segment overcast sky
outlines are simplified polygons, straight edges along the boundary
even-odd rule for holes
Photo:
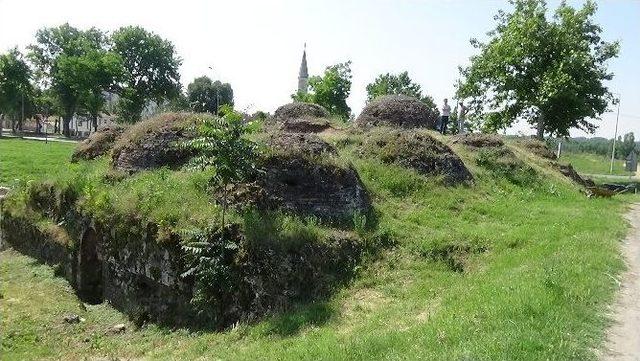
[[[28,0],[0,0],[0,52],[16,46],[22,49],[33,41],[36,30],[48,26],[57,26],[66,22],[79,28],[97,27],[110,32],[124,25],[140,25],[172,41],[183,61],[181,72],[183,86],[198,76],[205,75],[233,84],[237,108],[250,111],[263,110],[272,112],[276,107],[290,101],[290,94],[296,90],[298,72],[303,45],[307,43],[309,70],[312,75],[321,73],[327,65],[352,60],[353,84],[348,102],[354,113],[358,114],[366,102],[365,86],[381,73],[407,71],[439,105],[444,97],[453,97],[458,65],[464,65],[475,50],[468,44],[471,37],[480,37],[494,26],[493,15],[501,8],[509,8],[507,1],[367,0],[322,0],[312,1],[294,0],[156,1],[120,0],[98,1],[78,0],[37,1]],[[621,57],[611,62],[611,69],[616,75],[609,88],[621,94],[620,132],[633,131],[640,135],[640,1],[633,0],[599,1],[597,20],[604,28],[604,39],[622,41]],[[606,113],[596,135],[611,137],[614,133],[615,113]],[[525,124],[509,131],[532,133]],[[559,1],[550,1],[550,8],[554,8]],[[579,6],[582,1],[569,1]]]

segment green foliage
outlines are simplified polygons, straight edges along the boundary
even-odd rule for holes
[[[0,55],[0,114],[8,115],[14,119],[17,119],[23,107],[29,108],[26,103],[33,103],[32,99],[34,91],[31,81],[32,73],[28,65],[23,58],[22,54],[15,48],[6,53]]]
[[[224,228],[225,222],[224,216],[227,206],[227,198],[230,186],[242,180],[249,174],[255,171],[257,151],[257,145],[245,136],[256,129],[253,123],[244,122],[242,114],[233,110],[230,106],[226,105],[221,108],[223,116],[202,116],[196,126],[198,136],[193,139],[184,141],[180,146],[194,151],[197,155],[191,159],[189,165],[193,168],[201,170],[210,169],[214,171],[213,180],[222,187],[223,197],[223,210],[222,223]]]
[[[184,230],[181,235],[184,240],[181,246],[185,256],[186,270],[181,276],[185,278],[192,278],[194,282],[194,293],[191,301],[200,316],[217,324],[222,322],[218,319],[223,313],[223,309],[229,305],[224,305],[225,299],[225,294],[237,286],[237,281],[229,276],[233,274],[231,270],[233,259],[239,248],[239,242],[228,228],[221,231],[215,228]]]
[[[513,0],[514,10],[510,14],[500,11],[496,17],[498,26],[488,34],[490,39],[485,43],[472,39],[471,44],[479,50],[479,54],[472,57],[470,66],[461,69],[462,80],[458,85],[457,94],[460,99],[470,98],[470,117],[483,120],[484,129],[492,131],[506,128],[519,118],[525,118],[529,123],[537,126],[538,138],[542,139],[545,133],[567,136],[571,128],[577,128],[592,133],[597,127],[590,119],[598,118],[606,109],[612,96],[603,82],[611,79],[613,75],[607,71],[607,61],[617,56],[619,49],[618,42],[608,43],[600,38],[601,28],[592,21],[597,7],[593,1],[587,1],[581,9],[577,10],[563,2],[556,10],[552,21],[546,18],[547,9],[545,0]]]
[[[351,70],[351,61],[344,62],[327,67],[322,76],[312,76],[309,81],[310,92],[306,94],[298,93],[291,96],[295,101],[314,103],[323,106],[331,114],[345,119],[349,118],[351,110],[346,102],[351,90],[352,79]]]
[[[57,103],[63,119],[63,132],[66,136],[70,135],[69,122],[82,105],[87,111],[97,113],[103,108],[105,102],[95,98],[100,96],[102,92],[113,86],[121,71],[120,57],[107,51],[107,39],[104,33],[95,28],[84,31],[71,27],[68,23],[58,27],[44,28],[37,32],[35,44],[29,46],[30,52],[29,56],[36,68],[39,81],[50,91]]]
[[[425,95],[423,97],[421,86],[418,84],[413,82],[409,76],[407,70],[396,75],[388,73],[379,75],[372,83],[368,84],[366,88],[367,94],[367,101],[371,101],[380,96],[387,95],[405,95],[419,99],[429,106],[432,109],[437,112],[438,110],[431,96]]]
[[[140,120],[141,114],[148,102],[152,101],[159,105],[165,101],[177,97],[180,92],[180,82],[179,67],[182,61],[176,54],[173,44],[157,35],[138,26],[127,26],[119,29],[112,34],[113,51],[122,58],[124,69],[124,77],[119,87],[120,100],[118,106],[119,120],[126,122],[136,122]]]
[[[620,159],[626,158],[631,152],[636,150],[636,146],[634,134],[635,133],[631,132],[624,135],[624,137],[619,137],[618,142],[616,146],[616,157]]]
[[[218,114],[218,110],[224,105],[228,105],[233,107],[233,90],[230,84],[218,81],[212,82],[212,80],[206,76],[197,78],[187,86],[187,96],[190,108],[196,112],[206,112],[214,114]]]

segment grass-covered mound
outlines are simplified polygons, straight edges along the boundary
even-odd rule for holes
[[[472,134],[457,135],[452,137],[452,144],[459,144],[473,155],[473,160],[475,164],[489,171],[499,178],[508,180],[513,183],[522,186],[530,186],[540,180],[539,175],[535,168],[518,157],[514,152],[505,142],[503,137],[493,134],[488,134],[470,133]]]
[[[3,226],[11,235],[8,239],[16,248],[45,261],[60,262],[71,280],[82,279],[83,244],[89,239],[99,239],[99,258],[105,262],[106,272],[123,284],[124,293],[120,294],[107,282],[104,287],[108,301],[141,323],[147,320],[177,324],[184,323],[224,327],[239,321],[250,321],[288,309],[294,304],[327,297],[339,285],[350,279],[364,254],[378,252],[377,240],[385,240],[365,220],[370,207],[368,196],[354,168],[339,158],[334,147],[314,136],[285,133],[289,140],[265,142],[266,149],[258,163],[259,173],[253,184],[259,186],[266,201],[228,209],[222,228],[222,204],[217,185],[211,183],[212,172],[163,168],[141,171],[114,179],[106,157],[78,164],[59,176],[46,181],[26,184],[13,191],[7,203]],[[141,145],[149,158],[160,159],[155,153],[165,150],[143,147],[168,133],[175,143],[175,129],[185,129],[191,118],[187,116],[168,114],[134,126],[119,141],[123,149],[131,150],[130,144]],[[62,236],[48,238],[53,229]],[[165,126],[168,130],[157,130],[150,125]],[[140,288],[135,295],[127,292]]]
[[[103,155],[110,151],[118,137],[127,129],[123,126],[119,125],[112,125],[114,126],[105,127],[100,129],[96,132],[92,133],[87,139],[78,144],[72,155],[71,160],[73,163],[81,160],[91,160]]]
[[[128,128],[116,142],[112,152],[112,164],[115,169],[128,172],[134,172],[142,170],[158,168],[164,166],[180,166],[191,156],[190,151],[176,146],[176,141],[194,136],[190,129],[201,115],[189,113],[165,113],[142,121]]]
[[[494,134],[474,133],[468,133],[466,134],[456,135],[452,137],[453,143],[456,144],[461,144],[470,147],[474,148],[493,147],[499,147],[504,146],[504,142],[502,138],[498,135]]]
[[[294,102],[282,106],[277,109],[270,121],[275,126],[279,129],[289,132],[308,132],[312,133],[316,132],[320,132],[331,127],[329,120],[329,113],[322,106],[312,103],[298,102]]]
[[[360,127],[381,126],[394,126],[406,128],[434,128],[438,117],[437,112],[430,108],[418,99],[402,95],[387,95],[376,98],[366,105],[354,123]]]
[[[615,279],[623,266],[617,249],[626,229],[622,213],[632,196],[623,195],[621,199],[586,199],[576,186],[552,168],[547,161],[509,146],[521,161],[537,170],[536,182],[520,185],[476,161],[480,150],[457,143],[450,146],[474,175],[473,186],[452,188],[406,167],[359,155],[361,134],[338,132],[322,135],[324,140],[335,145],[338,159],[352,164],[370,196],[376,220],[354,216],[354,225],[341,230],[311,220],[277,212],[231,212],[230,218],[249,243],[265,248],[250,253],[262,260],[261,267],[239,267],[254,272],[250,290],[262,295],[253,305],[268,305],[277,300],[285,302],[297,283],[307,296],[307,289],[318,289],[313,277],[343,280],[346,273],[357,275],[325,289],[324,297],[280,308],[285,311],[218,332],[191,332],[150,325],[138,329],[107,304],[82,307],[63,281],[54,277],[51,268],[35,265],[32,259],[7,251],[0,253],[0,321],[3,355],[10,359],[79,359],[95,357],[196,359],[200,358],[297,360],[304,359],[392,359],[406,357],[439,360],[454,359],[521,360],[544,359],[572,360],[593,359],[602,344],[607,308],[617,286]],[[218,225],[220,212],[207,190],[209,175],[162,169],[143,171],[116,182],[104,179],[109,167],[104,159],[68,166],[69,151],[62,155],[70,184],[82,191],[76,206],[91,215],[125,214],[136,229],[147,220],[155,220],[159,233],[195,236],[192,232],[178,232],[195,228],[205,232],[210,219]],[[383,251],[376,259],[344,258],[348,249],[380,249],[382,240],[392,240],[394,246]],[[297,269],[301,257],[337,258],[327,267]],[[223,246],[225,257],[245,259],[246,246],[236,253],[236,240]],[[76,313],[87,321],[72,325],[60,321],[67,313]],[[105,332],[116,323],[126,323],[126,332],[113,336]],[[11,195],[11,213],[19,212],[20,192]],[[291,275],[288,282],[271,283],[271,275]],[[214,290],[242,293],[226,283]],[[158,237],[161,243],[181,241],[173,237]],[[343,244],[332,249],[326,244]]]
[[[364,136],[361,152],[364,156],[378,157],[386,164],[395,164],[416,170],[422,174],[436,176],[441,176],[445,184],[451,185],[471,181],[473,178],[461,159],[447,146],[425,131],[415,131],[388,129],[384,128],[373,130]]]
[[[262,210],[276,210],[307,217],[312,217],[320,221],[336,224],[353,223],[353,216],[366,216],[370,211],[371,204],[368,193],[352,165],[339,157],[336,148],[314,134],[278,132],[267,136],[265,143],[267,149],[259,158],[257,167],[258,171],[246,182],[237,186],[233,194],[232,203],[238,207],[254,206]]]

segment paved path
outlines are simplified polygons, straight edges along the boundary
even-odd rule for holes
[[[632,227],[622,246],[628,269],[621,277],[621,288],[613,312],[614,325],[607,331],[607,344],[602,359],[609,361],[640,361],[640,204],[635,204],[626,216]]]
[[[44,136],[20,136],[5,134],[2,135],[3,138],[16,138],[30,140],[45,141],[54,142],[75,143],[79,142],[79,140],[69,139],[60,138],[56,137],[49,137],[45,138]]]

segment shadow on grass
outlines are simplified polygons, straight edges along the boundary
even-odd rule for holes
[[[266,321],[266,333],[278,335],[284,337],[294,336],[304,329],[310,326],[321,326],[327,323],[335,315],[336,311],[333,306],[326,302],[318,302],[298,307],[286,313],[274,316]]]

